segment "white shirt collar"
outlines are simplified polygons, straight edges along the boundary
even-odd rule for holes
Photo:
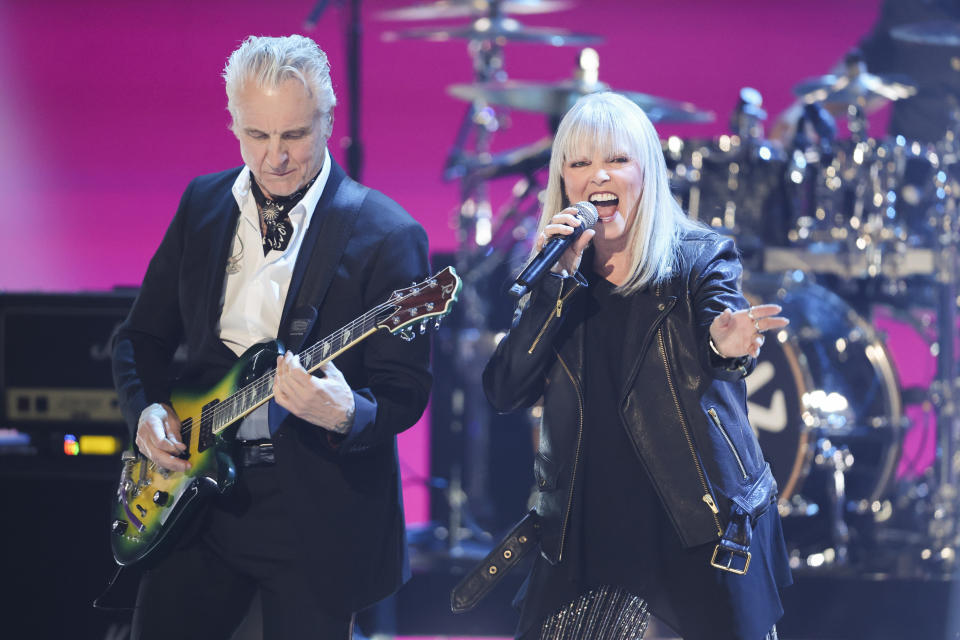
[[[322,194],[329,177],[331,169],[331,160],[328,149],[325,147],[323,161],[321,170],[316,180],[301,200],[290,213],[291,216],[299,216],[306,213],[303,226],[305,230],[308,225],[314,210]],[[250,183],[252,176],[249,166],[244,166],[234,183],[232,187],[232,192],[242,214],[245,209],[244,205],[248,197],[252,197],[250,190]],[[259,221],[255,221],[259,229]]]

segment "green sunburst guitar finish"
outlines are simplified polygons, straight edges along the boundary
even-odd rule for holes
[[[252,346],[215,386],[202,392],[180,390],[172,394],[171,403],[182,423],[181,436],[187,448],[181,456],[192,464],[185,473],[162,469],[132,448],[122,455],[123,464],[115,501],[111,531],[111,544],[115,560],[121,565],[132,565],[158,553],[170,542],[207,496],[228,491],[234,483],[237,471],[230,455],[241,419],[272,398],[276,356],[283,352],[277,342]],[[461,287],[461,281],[452,267],[448,267],[427,280],[393,292],[386,301],[299,354],[302,366],[308,371],[313,371],[379,330],[385,330],[409,340],[415,335],[412,325],[419,322],[421,334],[432,318],[437,325],[441,317],[449,313]]]

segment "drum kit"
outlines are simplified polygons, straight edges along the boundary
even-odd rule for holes
[[[839,73],[801,81],[794,87],[800,114],[796,133],[789,142],[764,139],[762,98],[755,89],[741,89],[730,120],[730,134],[708,139],[669,138],[662,141],[673,191],[690,215],[736,238],[747,266],[743,289],[751,302],[778,302],[792,323],[767,342],[755,371],[747,380],[749,414],[780,486],[780,508],[796,568],[839,567],[867,572],[921,571],[931,575],[953,570],[960,536],[960,419],[957,402],[958,212],[960,193],[960,110],[954,102],[954,127],[935,143],[869,136],[867,106],[910,98],[917,90],[908,77],[871,74],[862,59],[852,54]],[[456,369],[465,378],[460,409],[464,425],[489,419],[478,376],[502,326],[493,326],[490,297],[481,287],[504,262],[523,260],[529,250],[550,153],[550,138],[502,153],[491,153],[491,139],[511,109],[543,114],[553,128],[581,94],[614,89],[599,80],[599,55],[583,47],[571,80],[549,83],[506,79],[503,46],[515,42],[581,47],[600,41],[595,35],[524,26],[513,16],[563,10],[569,3],[545,0],[438,0],[380,14],[395,21],[465,18],[468,24],[396,30],[386,39],[467,40],[475,82],[450,86],[447,93],[469,104],[445,166],[445,178],[460,182],[458,271],[465,277],[461,309],[470,332],[461,332]],[[701,123],[714,121],[714,114],[683,101],[617,90],[643,108],[654,123]],[[952,23],[924,23],[895,28],[891,35],[909,42],[960,47],[960,26]],[[455,546],[468,500],[482,500],[484,480],[457,478],[450,538]],[[518,180],[508,203],[494,213],[488,194],[489,182],[509,175]],[[484,455],[481,438],[464,444],[479,469]],[[893,349],[899,331],[919,340],[906,353]],[[925,366],[933,372],[925,383],[905,385],[915,368]],[[845,117],[851,136],[838,139],[835,117]]]

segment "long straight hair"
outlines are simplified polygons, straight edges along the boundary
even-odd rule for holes
[[[591,156],[598,152],[608,156],[623,154],[639,164],[642,174],[642,193],[637,203],[621,203],[621,212],[628,218],[627,245],[630,255],[630,277],[614,291],[625,296],[666,279],[675,271],[680,239],[685,231],[704,227],[688,217],[671,194],[660,140],[651,122],[641,108],[623,96],[610,91],[582,96],[562,119],[554,141],[549,170],[549,178],[537,233],[541,233],[555,214],[571,205],[566,195],[562,172],[567,161],[576,157]]]

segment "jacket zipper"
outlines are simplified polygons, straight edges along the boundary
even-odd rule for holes
[[[708,413],[716,426],[723,436],[735,458],[744,479],[747,479],[748,475],[745,469],[745,467],[735,447],[733,442],[720,420],[717,411],[712,407],[708,409]]]
[[[711,512],[719,535],[724,535],[718,515],[719,511],[709,490],[704,472],[699,462],[679,400],[673,380],[671,367],[666,352],[662,326],[658,331],[658,340],[665,367],[668,383],[680,421],[682,430],[704,492],[701,499],[707,505]]]
[[[638,370],[647,352],[658,329],[675,305],[677,299],[671,298],[666,302],[659,305],[660,314],[656,318],[655,322],[651,325],[643,339],[640,351],[633,368],[629,376],[626,380],[623,395],[626,395],[627,391],[631,386],[637,375]],[[659,298],[659,288],[657,294]]]
[[[570,379],[577,393],[579,414],[579,423],[574,463],[572,473],[567,506],[563,521],[561,530],[560,547],[557,559],[558,563],[562,561],[568,522],[570,516],[576,476],[581,450],[583,427],[583,399],[581,390],[575,378],[566,364],[558,352],[556,356]]]
[[[572,293],[576,288],[577,284],[568,292],[566,296],[563,295],[563,288],[562,284],[557,297],[555,308],[555,312],[549,315],[528,351],[528,354],[532,354],[554,317],[561,317],[563,303]]]

